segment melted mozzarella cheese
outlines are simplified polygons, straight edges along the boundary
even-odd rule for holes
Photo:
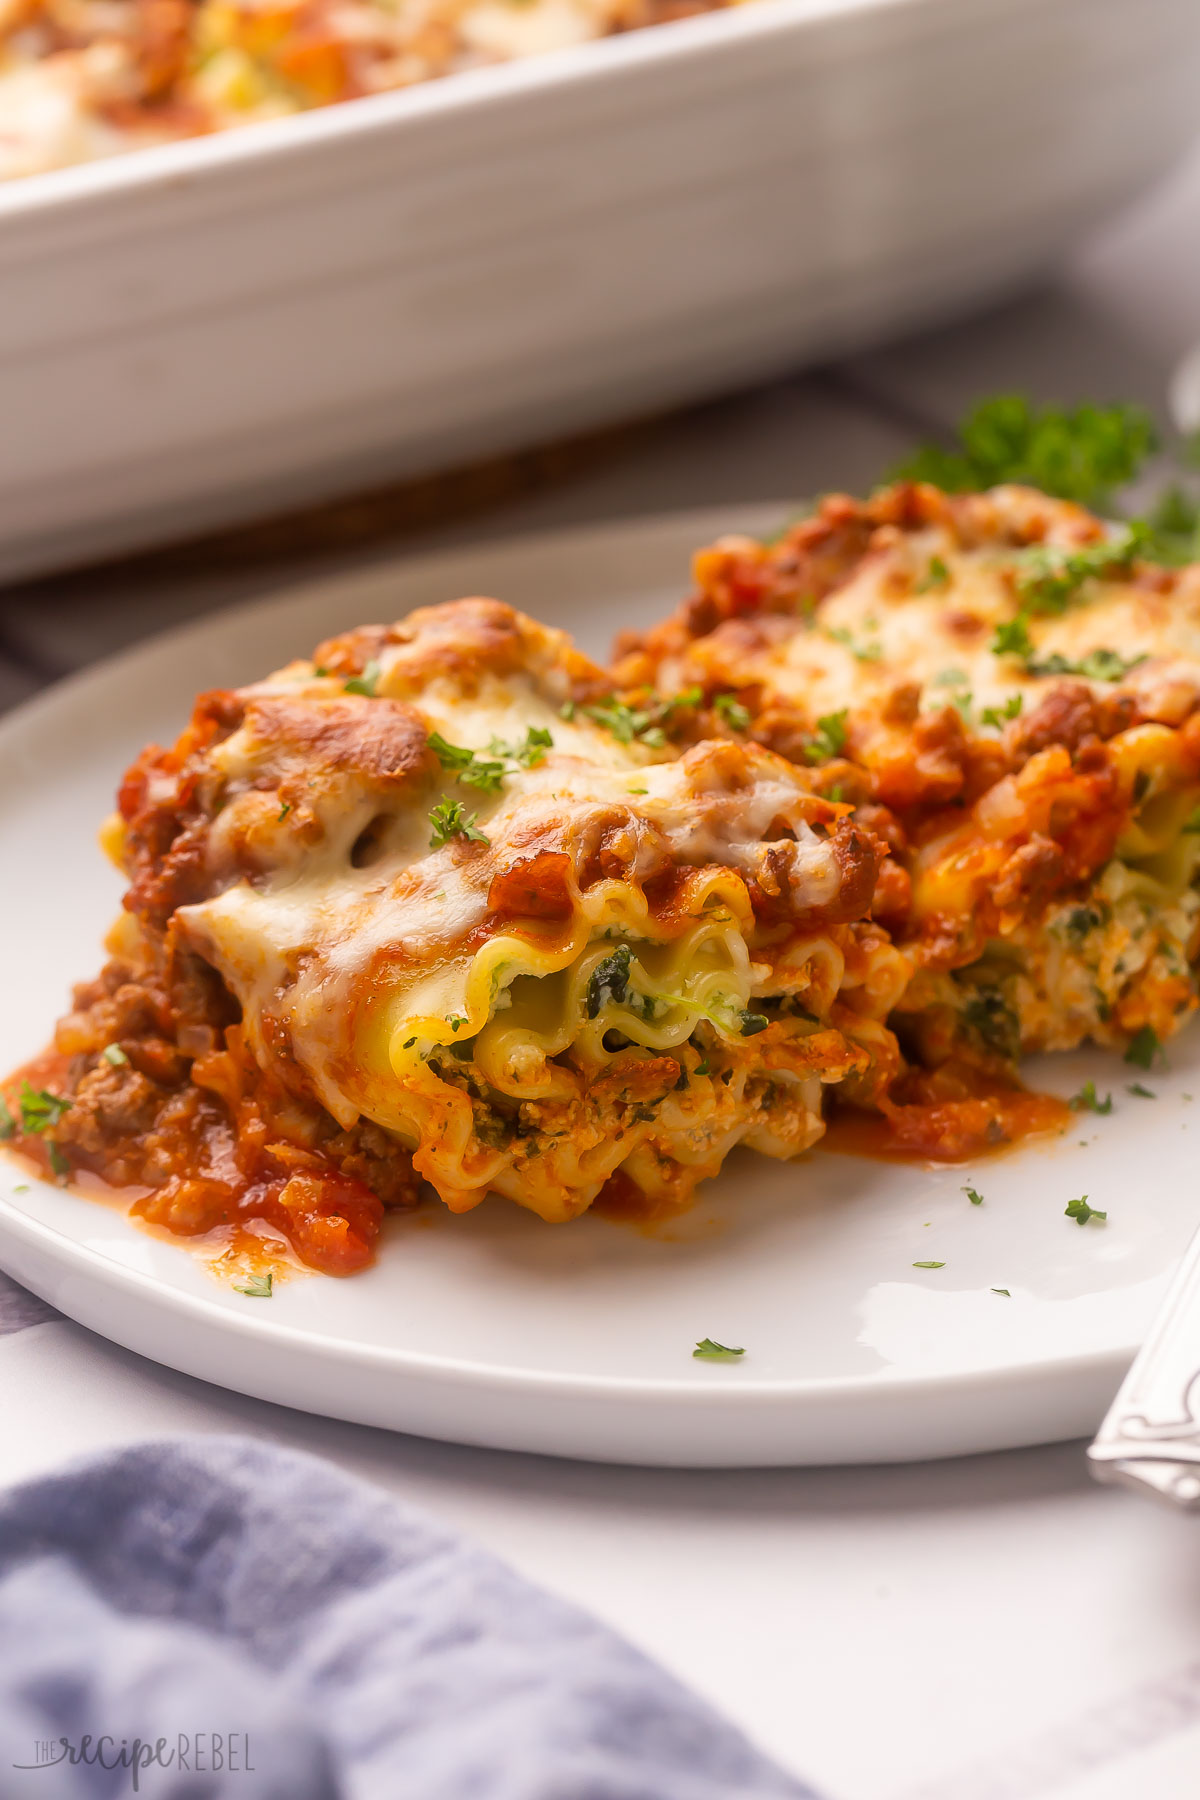
[[[781,645],[766,653],[753,672],[772,700],[784,700],[813,718],[848,706],[867,720],[900,684],[919,686],[924,709],[957,703],[970,720],[1019,696],[1027,713],[1062,675],[1029,673],[1021,657],[993,652],[996,629],[1022,611],[1011,584],[1014,551],[996,546],[963,549],[940,527],[911,533],[886,553],[866,558],[853,577],[823,602],[812,628],[792,632]],[[1167,706],[1169,690],[1182,684],[1190,699],[1200,688],[1200,580],[1169,597],[1120,579],[1091,579],[1059,616],[1026,615],[1034,665],[1059,657],[1075,665],[1097,650],[1115,650],[1127,663],[1147,659],[1124,678],[1126,684]],[[922,589],[937,558],[949,577]],[[1095,692],[1110,691],[1112,683],[1091,680]]]
[[[563,720],[554,670],[545,676],[483,674],[469,682],[441,676],[419,686],[423,728],[485,757],[494,743],[521,744],[530,725],[550,731],[554,744],[534,767],[514,766],[494,793],[471,788],[448,771],[389,801],[367,779],[311,784],[307,819],[280,822],[277,865],[175,915],[189,943],[215,964],[240,1001],[260,1059],[268,1062],[281,1028],[324,1106],[345,1126],[364,1113],[392,1129],[404,1130],[404,1099],[395,1092],[393,1044],[450,1044],[481,1029],[515,979],[565,968],[605,931],[653,937],[655,929],[640,883],[674,863],[726,869],[721,896],[744,931],[753,923],[741,878],[785,879],[796,907],[825,907],[837,896],[842,874],[831,846],[804,819],[810,795],[804,776],[767,752],[727,744],[699,746],[679,761],[657,762],[644,745],[624,743],[583,715]],[[549,931],[499,929],[481,944],[494,877],[548,850],[568,857],[575,879],[602,832],[609,832],[622,872],[576,893],[573,918]],[[232,794],[213,826],[215,854],[238,833],[245,808],[279,808],[259,785],[269,774],[272,745],[256,740],[250,720],[210,753]],[[245,693],[324,700],[344,692],[344,682],[296,665]],[[375,697],[357,700],[364,709],[413,688],[403,647],[381,658]],[[458,837],[432,845],[431,810],[458,801],[487,844]],[[370,827],[378,854],[356,867],[355,846]],[[781,825],[789,835],[772,844],[768,833]]]

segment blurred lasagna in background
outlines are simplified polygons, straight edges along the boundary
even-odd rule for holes
[[[891,1020],[913,1065],[909,1091],[961,1097],[977,1078],[1001,1077],[1027,1051],[1067,1049],[1087,1040],[1119,1047],[1145,1067],[1196,1007],[1200,907],[1200,567],[1169,568],[1147,559],[1143,528],[1103,523],[1082,507],[1018,485],[952,495],[924,483],[900,483],[862,503],[836,495],[770,543],[729,537],[695,557],[696,590],[673,619],[621,644],[617,678],[648,693],[690,683],[724,701],[747,736],[818,772],[822,791],[855,803],[855,816],[893,852],[874,910],[915,973]]]
[[[434,78],[717,9],[736,0],[0,0],[0,180],[56,169],[151,144],[199,135],[413,85]]]

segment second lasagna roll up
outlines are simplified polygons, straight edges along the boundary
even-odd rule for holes
[[[909,1054],[928,1067],[1010,1069],[1022,1053],[1072,1048],[1088,1039],[1148,1056],[1200,1006],[1200,566],[1166,568],[1149,561],[1138,529],[1106,523],[1077,506],[1018,486],[965,495],[902,483],[861,502],[834,495],[771,543],[728,538],[695,557],[696,591],[670,620],[623,642],[617,675],[627,693],[693,683],[705,704],[696,708],[697,731],[736,715],[741,730],[814,770],[819,785],[858,801],[858,817],[888,840],[894,856],[873,908],[916,971],[894,1019]]]
[[[604,677],[566,639],[492,600],[468,600],[419,612],[398,626],[355,631],[239,695],[230,728],[204,751],[214,810],[204,846],[209,893],[172,913],[180,939],[217,969],[242,1008],[241,1032],[264,1075],[348,1128],[365,1118],[391,1135],[451,1209],[465,1210],[496,1190],[554,1222],[577,1216],[614,1179],[651,1203],[679,1202],[740,1140],[777,1157],[801,1152],[821,1134],[821,1085],[886,1072],[893,1049],[881,1023],[909,974],[904,960],[865,918],[885,847],[784,760],[756,746],[706,741],[675,758],[658,733],[612,707]]]

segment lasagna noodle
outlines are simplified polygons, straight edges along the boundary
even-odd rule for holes
[[[612,700],[609,680],[556,633],[491,600],[468,600],[418,613],[398,626],[361,628],[240,692],[205,696],[176,747],[148,751],[128,774],[106,842],[131,881],[111,972],[59,1030],[66,1111],[54,1139],[76,1162],[156,1190],[144,1207],[171,1227],[198,1230],[239,1213],[270,1219],[307,1255],[297,1220],[340,1219],[356,1196],[408,1203],[420,1177],[457,1211],[496,1191],[554,1222],[577,1216],[605,1189],[649,1206],[677,1204],[741,1142],[773,1156],[795,1156],[822,1133],[822,1088],[843,1081],[864,1097],[894,1072],[898,1054],[884,1021],[912,974],[908,961],[866,916],[886,846],[789,762],[758,746],[702,740],[677,753],[654,713],[632,714]],[[120,994],[141,994],[162,1077],[136,1031],[115,1034],[123,1066],[105,1058]]]
[[[874,908],[915,970],[896,1020],[925,1061],[969,1053],[985,1063],[1010,1065],[1020,1050],[1068,1048],[1088,1038],[1120,1046],[1144,1028],[1167,1038],[1196,1007],[1196,833],[1188,827],[1200,802],[1200,569],[1165,570],[1139,560],[1135,540],[1076,506],[1016,487],[981,495],[947,495],[924,485],[899,485],[862,504],[835,495],[772,544],[728,538],[695,557],[696,591],[671,620],[618,646],[617,677],[628,691],[700,684],[708,701],[727,695],[726,710],[699,714],[700,728],[728,728],[729,699],[743,709],[749,735],[816,771],[819,784],[856,800],[859,817],[887,838],[895,856]]]

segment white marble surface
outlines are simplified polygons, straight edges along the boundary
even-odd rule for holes
[[[1200,1791],[1200,1522],[1088,1481],[1080,1444],[949,1463],[871,1470],[680,1473],[577,1465],[427,1444],[273,1409],[153,1367],[58,1320],[0,1337],[0,1460],[11,1479],[95,1447],[151,1432],[246,1430],[312,1449],[463,1526],[537,1579],[597,1611],[711,1697],[781,1760],[844,1800],[1193,1800]],[[611,464],[438,538],[476,537],[626,513],[870,482],[926,427],[950,422],[974,396],[1017,387],[1048,398],[1140,398],[1161,413],[1169,367],[1200,329],[1200,160],[1073,260],[1057,287],[950,330],[858,359],[850,366],[709,406],[667,423]],[[170,619],[193,615],[296,578],[294,558],[268,568],[148,577],[76,576],[0,594],[0,706]],[[395,549],[378,543],[358,556],[305,561],[306,573]]]

